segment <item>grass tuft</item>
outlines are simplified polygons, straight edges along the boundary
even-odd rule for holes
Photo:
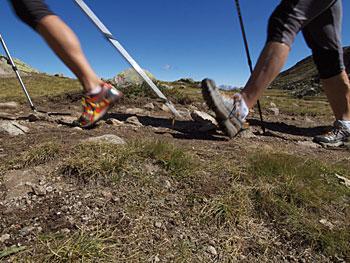
[[[32,166],[44,164],[53,160],[63,151],[63,146],[57,143],[53,142],[46,142],[35,146],[35,147],[30,150],[22,153],[22,156],[13,160],[9,162],[9,168],[12,169],[18,169],[27,167]]]
[[[195,166],[191,156],[183,151],[185,150],[168,143],[159,141],[133,141],[125,145],[115,145],[99,143],[87,143],[81,144],[74,148],[67,159],[60,165],[60,169],[61,173],[72,178],[73,177],[85,183],[92,181],[104,181],[104,183],[119,180],[120,176],[127,174],[139,173],[143,169],[137,164],[146,158],[150,159],[155,163],[161,165],[165,173],[180,177],[189,175]]]
[[[350,194],[350,190],[340,184],[337,180],[334,174],[342,174],[349,177],[349,172],[336,167],[330,167],[318,161],[294,156],[288,154],[274,153],[260,153],[252,155],[249,159],[249,164],[248,173],[253,179],[252,180],[256,186],[256,194],[255,198],[257,213],[268,216],[274,222],[282,233],[286,231],[292,233],[293,238],[330,255],[341,253],[348,256],[350,255],[350,222],[338,222],[338,219],[341,215],[349,213]],[[320,223],[325,220],[330,221],[333,227],[326,226]]]

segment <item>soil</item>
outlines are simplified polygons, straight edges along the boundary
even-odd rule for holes
[[[109,114],[92,129],[84,130],[71,125],[72,121],[80,115],[80,102],[66,98],[58,101],[36,102],[36,108],[41,111],[49,113],[34,121],[29,121],[28,117],[33,113],[26,103],[15,109],[6,109],[0,110],[0,121],[15,119],[30,130],[23,135],[13,136],[4,133],[0,133],[0,162],[5,163],[20,156],[22,152],[27,151],[38,144],[44,142],[57,141],[64,145],[77,145],[82,139],[109,134],[114,134],[125,140],[141,138],[150,138],[168,141],[191,150],[192,153],[203,158],[213,158],[218,154],[236,156],[235,162],[244,157],[247,148],[268,150],[277,149],[309,158],[321,159],[330,162],[336,162],[349,160],[349,147],[325,148],[311,142],[314,136],[325,133],[330,127],[331,121],[313,117],[297,116],[292,116],[282,112],[277,116],[264,111],[263,115],[266,132],[262,131],[259,115],[256,109],[249,115],[248,121],[250,125],[247,132],[243,132],[232,140],[219,130],[207,132],[198,132],[203,124],[193,121],[189,115],[183,120],[177,120],[172,125],[172,114],[161,109],[162,102],[145,98],[134,101],[123,100],[112,108]],[[8,190],[5,186],[4,181],[5,171],[0,172],[0,238],[4,239],[0,244],[0,251],[9,247],[29,244],[35,236],[31,234],[34,228],[39,232],[54,232],[64,229],[68,232],[75,228],[83,225],[88,226],[92,222],[118,222],[121,226],[130,224],[119,207],[118,200],[113,200],[107,207],[105,201],[112,198],[117,190],[109,188],[95,189],[81,185],[75,185],[63,178],[51,178],[46,171],[55,169],[55,163],[50,163],[51,167],[37,167],[37,182],[32,182],[38,187],[29,193],[30,198],[24,198],[20,196],[10,199]],[[203,101],[196,101],[189,105],[174,105],[177,109],[188,113],[196,109],[212,114]],[[132,114],[125,113],[128,108],[142,108],[145,104],[151,102],[156,105],[154,110],[148,110],[144,109],[142,113]],[[143,126],[137,126],[125,123],[126,119],[135,115]],[[92,211],[86,218],[80,216],[87,207]],[[119,126],[106,121],[115,119],[123,122]],[[287,262],[281,257],[276,257],[276,262]],[[65,217],[69,210],[70,218]],[[7,232],[11,236],[4,236]]]

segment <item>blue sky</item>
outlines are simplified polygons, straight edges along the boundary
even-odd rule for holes
[[[234,0],[130,0],[126,1],[106,0],[85,0],[85,1],[117,39],[138,63],[141,67],[149,70],[160,80],[173,80],[188,77],[200,80],[206,77],[212,78],[219,84],[226,84],[243,87],[250,74],[236,10]],[[93,68],[100,77],[111,78],[130,66],[107,40],[102,35],[72,0],[47,0],[46,2],[56,14],[60,16],[73,30],[77,34],[85,54]],[[7,1],[2,1],[0,12],[0,31],[13,57],[17,57],[41,71],[54,74],[60,72],[67,76],[73,77],[72,73],[66,68],[47,46],[45,42],[31,29],[16,18]],[[276,0],[241,0],[240,3],[253,64],[257,61],[258,56],[265,42],[267,22],[269,16],[280,1]],[[311,54],[300,33],[294,45],[284,69],[289,68],[302,59]],[[350,25],[350,18],[344,15],[343,26],[343,46],[350,46],[350,33],[345,25]],[[350,1],[342,1],[345,15],[350,9]],[[1,47],[0,53],[5,54]]]

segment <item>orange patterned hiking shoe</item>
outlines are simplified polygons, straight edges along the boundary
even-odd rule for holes
[[[247,125],[246,118],[249,112],[239,92],[231,97],[224,94],[217,88],[214,81],[210,79],[204,79],[201,84],[203,96],[208,106],[214,111],[216,115],[216,119],[221,127],[228,136],[233,137],[241,130],[244,125]]]
[[[112,86],[106,83],[104,83],[101,90],[98,94],[90,95],[83,95],[82,100],[83,113],[77,121],[82,128],[87,128],[91,127],[105,115],[109,109],[113,106],[114,102],[122,96],[122,92],[118,90]]]

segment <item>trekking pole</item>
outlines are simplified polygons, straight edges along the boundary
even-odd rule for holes
[[[19,81],[26,96],[30,104],[31,108],[35,113],[36,111],[36,109],[33,104],[28,93],[20,76],[17,68],[11,56],[3,39],[0,33],[0,40],[5,51],[11,63],[13,69]]]
[[[97,27],[112,44],[123,56],[129,63],[137,72],[148,84],[164,102],[169,109],[173,112],[176,117],[183,118],[171,103],[168,100],[147,75],[141,67],[137,63],[128,53],[123,47],[114,37],[112,34],[100,20],[86,4],[83,0],[74,0],[77,4],[85,13]]]
[[[240,8],[238,0],[235,0],[236,5],[239,19],[240,22],[241,30],[244,42],[248,63],[250,70],[251,75],[253,71],[253,70],[249,49],[244,27]],[[259,100],[257,102],[260,117],[261,121],[261,125],[263,132],[264,134],[265,132],[265,127],[262,114],[261,108]]]

